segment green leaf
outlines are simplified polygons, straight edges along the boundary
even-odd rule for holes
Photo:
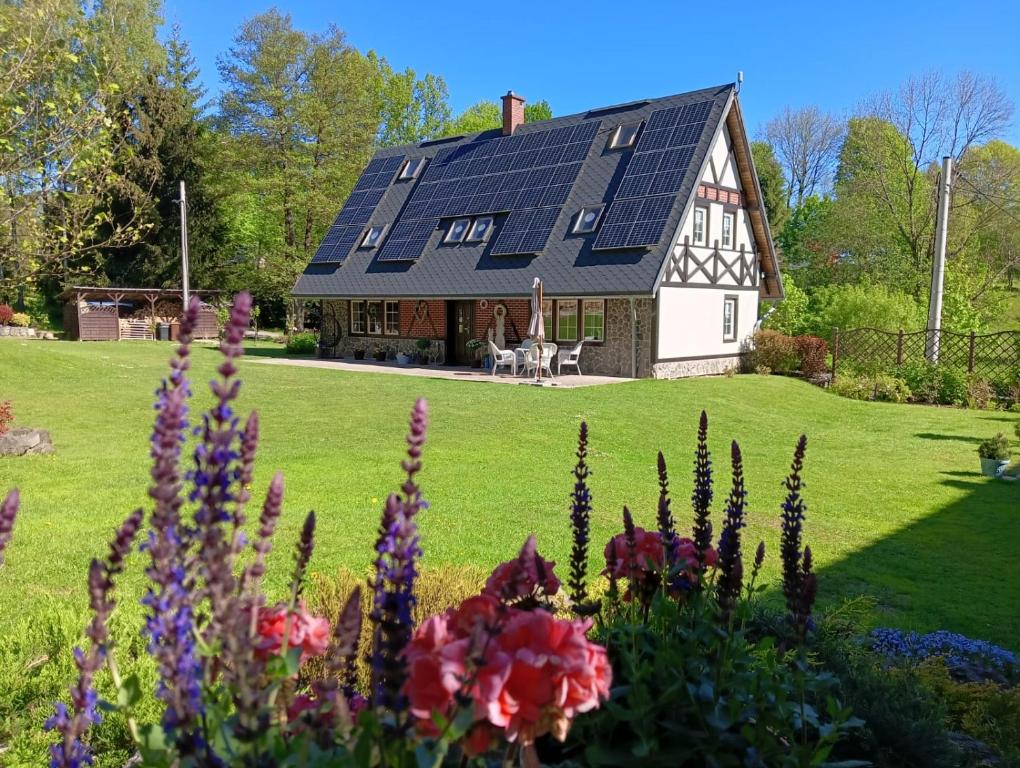
[[[119,706],[125,708],[130,708],[135,706],[142,699],[143,694],[137,674],[131,674],[122,681],[117,693],[117,701]]]

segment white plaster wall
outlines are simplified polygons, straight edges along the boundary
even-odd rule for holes
[[[663,286],[659,290],[657,345],[657,359],[696,357],[710,355],[737,355],[742,349],[742,344],[751,334],[757,318],[758,292],[754,290],[735,291],[731,292],[718,288],[674,287]],[[723,342],[723,300],[727,295],[736,295],[738,299],[736,342]]]

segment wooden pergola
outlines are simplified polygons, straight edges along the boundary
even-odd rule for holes
[[[183,310],[183,291],[176,289],[74,286],[61,293],[60,298],[64,300],[64,325],[68,338],[84,341],[135,339],[152,339],[157,321],[157,305],[161,302],[170,301],[176,303],[180,308],[170,322],[171,328],[178,323]],[[207,301],[219,295],[221,291],[202,290],[190,292],[204,301],[196,327],[195,338],[217,338],[220,330],[215,308],[208,305]],[[148,302],[148,320],[120,318],[120,308],[126,302],[135,303]],[[97,302],[100,306],[90,307],[88,302]]]

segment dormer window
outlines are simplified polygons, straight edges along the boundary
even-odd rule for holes
[[[451,224],[444,239],[444,243],[450,244],[461,243],[464,239],[470,225],[470,219],[465,218],[455,219]]]
[[[427,161],[425,157],[419,158],[412,158],[408,160],[403,167],[399,175],[399,180],[409,180],[417,178]]]
[[[640,123],[618,125],[611,137],[609,145],[609,149],[618,149],[630,147],[634,145],[640,127]]]
[[[490,216],[483,216],[475,219],[468,232],[466,238],[466,242],[476,243],[485,241],[488,237],[493,227],[493,218]]]
[[[573,233],[578,234],[587,234],[594,231],[604,208],[601,204],[597,206],[586,206],[581,209],[574,224]]]
[[[377,247],[381,241],[385,230],[385,226],[373,226],[368,229],[361,243],[361,248],[368,249]]]

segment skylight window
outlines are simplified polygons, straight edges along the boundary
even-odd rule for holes
[[[574,234],[586,234],[594,231],[604,208],[601,204],[597,206],[586,206],[581,209],[577,217],[573,230]]]
[[[609,147],[611,149],[617,149],[630,147],[634,144],[640,127],[640,123],[626,124],[618,126],[611,136]]]
[[[385,226],[374,226],[369,228],[362,241],[360,247],[368,249],[377,247],[381,241],[385,230]]]
[[[471,222],[467,217],[460,219],[455,219],[451,224],[443,241],[449,244],[463,242]]]
[[[493,218],[490,216],[483,216],[475,219],[466,237],[466,242],[482,242],[487,239],[493,227]]]
[[[402,169],[398,178],[401,180],[409,180],[417,178],[426,163],[426,157],[412,158],[407,161]]]

